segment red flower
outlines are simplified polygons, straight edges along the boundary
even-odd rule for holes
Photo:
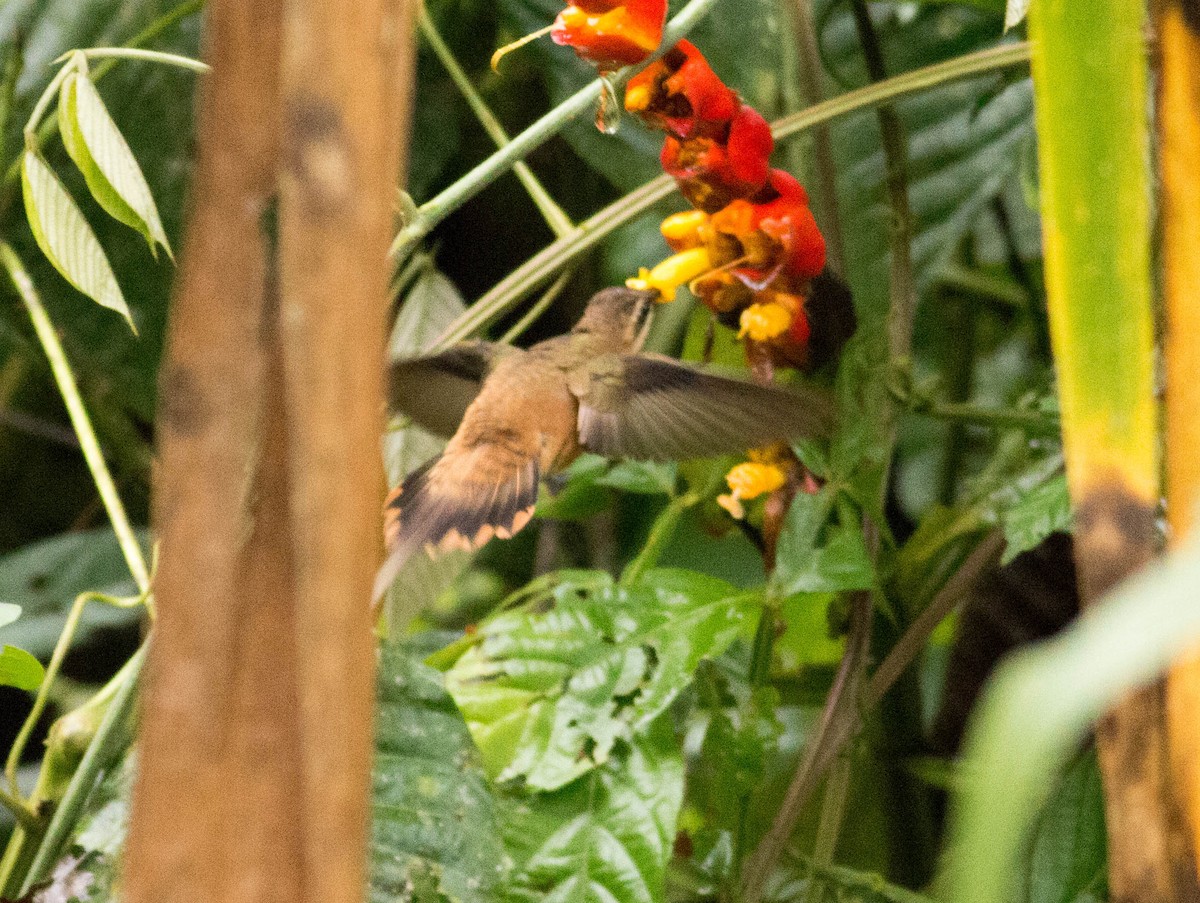
[[[770,171],[766,187],[752,200],[736,199],[711,217],[711,228],[716,235],[736,240],[735,258],[744,257],[749,266],[736,271],[750,284],[771,280],[773,272],[781,272],[798,280],[812,279],[824,269],[826,254],[825,242],[808,205],[808,196],[802,185],[786,171],[775,169]],[[731,252],[727,243],[726,254]]]
[[[648,125],[680,138],[696,136],[713,136],[721,134],[737,113],[740,102],[737,94],[718,78],[698,49],[688,41],[682,40],[661,59],[652,64],[632,79],[626,89],[625,102],[626,109],[640,116]]]
[[[742,104],[730,124],[728,132],[724,137],[694,137],[686,139],[668,136],[661,152],[660,161],[665,171],[677,180],[681,192],[697,208],[711,213],[721,209],[735,199],[755,194],[763,187],[769,172],[769,158],[774,146],[770,127],[760,114],[748,105]]]
[[[551,31],[552,38],[557,44],[571,46],[581,58],[594,62],[603,72],[642,61],[660,45],[667,8],[667,0],[628,0],[624,3],[607,0],[578,0],[559,14]]]

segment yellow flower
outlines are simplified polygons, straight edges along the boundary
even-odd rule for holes
[[[758,461],[749,461],[734,466],[725,477],[731,493],[717,497],[717,502],[737,520],[745,516],[742,500],[749,500],[781,488],[786,483],[786,477],[782,469],[774,463],[766,463]]]
[[[740,323],[739,338],[748,337],[755,341],[767,341],[786,332],[791,324],[792,315],[786,308],[773,302],[752,304],[740,314]]]
[[[700,210],[692,210],[672,214],[663,220],[660,229],[665,240],[674,250],[681,251],[704,243],[704,231],[707,227],[709,218],[707,214]]]
[[[676,254],[664,260],[649,270],[642,268],[637,277],[626,280],[626,287],[637,290],[658,290],[661,302],[673,301],[678,288],[711,269],[708,252],[702,247],[696,247]]]

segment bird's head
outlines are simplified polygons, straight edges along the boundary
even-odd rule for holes
[[[573,330],[576,334],[586,334],[600,339],[618,350],[630,352],[639,350],[644,342],[649,329],[658,292],[653,290],[636,290],[623,287],[612,287],[600,291],[590,299],[583,315]]]

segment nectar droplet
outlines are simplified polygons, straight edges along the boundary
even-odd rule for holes
[[[622,108],[615,86],[611,82],[607,74],[600,73],[601,91],[596,111],[595,123],[598,130],[607,135],[614,135],[618,130],[621,122]]]

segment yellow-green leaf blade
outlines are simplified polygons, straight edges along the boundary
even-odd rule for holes
[[[82,72],[72,72],[64,81],[60,95],[59,114],[60,130],[68,152],[84,176],[89,189],[100,205],[114,218],[142,234],[154,252],[159,244],[172,256],[171,250],[153,197],[140,167],[90,79]]]
[[[22,188],[27,217],[39,247],[54,266],[73,286],[100,304],[121,314],[134,328],[129,309],[106,256],[90,226],[73,200],[46,163],[36,152],[27,149],[22,160]]]

